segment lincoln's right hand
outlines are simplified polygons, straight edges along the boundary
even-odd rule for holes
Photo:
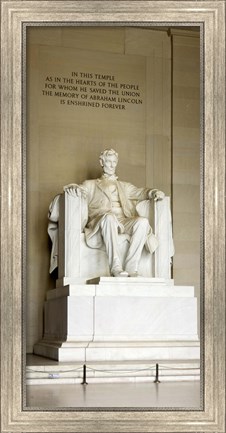
[[[80,185],[74,184],[71,184],[64,186],[63,189],[66,193],[73,197],[81,197],[86,198],[87,196],[87,192],[85,188]]]

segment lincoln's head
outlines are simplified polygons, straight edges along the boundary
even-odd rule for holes
[[[103,169],[103,172],[108,175],[110,176],[115,174],[116,169],[118,162],[118,153],[114,150],[112,149],[108,150],[109,149],[102,151],[99,158],[100,164]]]

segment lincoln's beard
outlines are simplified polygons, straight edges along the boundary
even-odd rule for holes
[[[118,178],[119,177],[115,175],[115,173],[111,175],[112,174],[103,173],[102,178],[103,179],[117,180]]]

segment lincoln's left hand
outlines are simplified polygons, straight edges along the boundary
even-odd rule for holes
[[[154,190],[150,190],[148,195],[149,197],[149,199],[154,199],[154,201],[160,200],[164,199],[165,195],[164,192],[161,191],[156,189],[152,189]]]

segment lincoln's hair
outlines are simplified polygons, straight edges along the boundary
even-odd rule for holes
[[[106,158],[113,155],[114,156],[118,159],[118,153],[113,149],[107,149],[102,152],[101,153],[99,158],[100,164],[103,168],[103,164],[105,159]]]

